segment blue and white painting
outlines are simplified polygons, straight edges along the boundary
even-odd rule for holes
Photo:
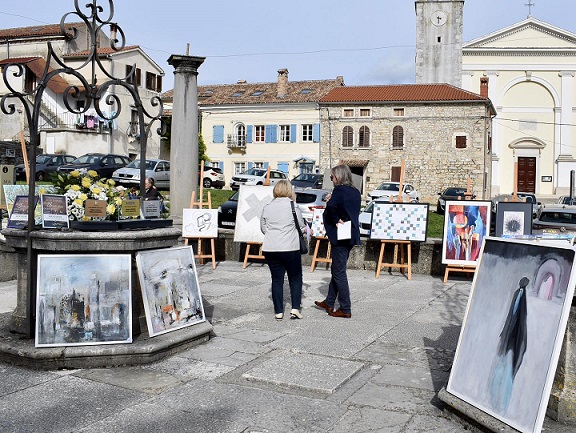
[[[568,242],[549,244],[509,239],[486,238],[477,268],[447,389],[451,393],[522,432],[528,433],[539,432],[542,426],[561,348],[574,292],[575,282],[574,261],[576,253]]]

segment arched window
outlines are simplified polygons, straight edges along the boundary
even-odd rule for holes
[[[244,124],[238,124],[236,127],[236,142],[238,147],[245,147],[246,145],[246,128]]]
[[[350,126],[346,126],[343,128],[342,135],[342,147],[353,147],[353,128]]]
[[[393,149],[403,149],[404,145],[404,132],[402,127],[400,126],[395,126],[393,129],[392,145]]]
[[[370,145],[370,129],[366,126],[362,126],[359,131],[359,139],[358,143],[359,147],[369,147]]]

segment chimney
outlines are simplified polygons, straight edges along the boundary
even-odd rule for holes
[[[285,97],[288,93],[288,69],[279,69],[278,72],[277,93],[277,97]]]
[[[481,77],[480,80],[480,96],[487,98],[488,98],[488,86],[489,78],[487,77]]]

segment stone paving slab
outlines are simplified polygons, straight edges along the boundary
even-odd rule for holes
[[[113,369],[93,369],[80,371],[74,374],[77,377],[101,383],[108,384],[146,394],[159,394],[169,389],[176,387],[182,383],[179,379],[172,375],[163,372],[137,367],[122,367]]]
[[[380,371],[372,379],[372,383],[382,385],[390,385],[404,387],[417,388],[435,392],[439,391],[442,387],[437,384],[446,384],[450,373],[445,371],[432,369],[428,367],[418,367],[402,365],[384,365]]]
[[[179,356],[173,356],[159,362],[143,366],[140,368],[161,371],[173,375],[181,381],[186,382],[193,379],[214,380],[234,370],[237,365],[226,365],[219,363],[215,363],[195,360]]]
[[[333,393],[356,373],[364,367],[363,363],[308,354],[296,353],[286,353],[279,356],[271,357],[255,367],[245,372],[242,377],[251,381],[267,383],[282,386],[288,388],[295,388],[329,394]]]

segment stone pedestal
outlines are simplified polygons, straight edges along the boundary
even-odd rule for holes
[[[135,260],[137,251],[172,247],[177,245],[181,230],[174,228],[161,228],[157,229],[130,231],[83,232],[75,231],[57,231],[43,230],[35,231],[30,234],[32,243],[33,257],[36,262],[37,254],[132,254],[132,286],[133,334],[137,335],[146,329],[145,314]],[[27,286],[28,282],[27,249],[26,231],[7,229],[2,232],[6,239],[6,244],[17,251],[17,307],[13,313],[10,328],[12,332],[26,334],[29,318],[27,314]]]

